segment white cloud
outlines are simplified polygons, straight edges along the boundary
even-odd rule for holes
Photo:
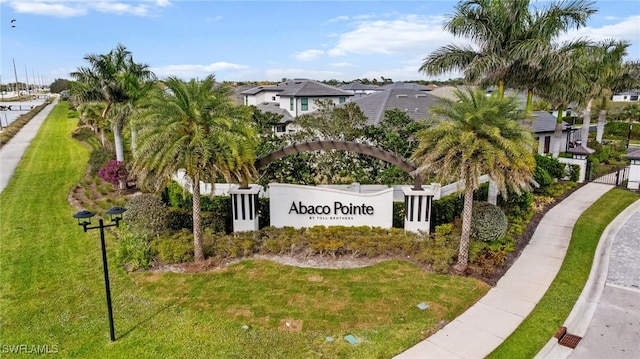
[[[342,15],[344,16],[338,16],[331,19],[327,21],[330,23],[333,23],[343,21],[348,21],[350,17]]]
[[[340,35],[337,45],[327,53],[332,56],[342,56],[348,54],[379,54],[388,55],[401,53],[408,54],[421,53],[425,55],[439,47],[450,43],[464,41],[456,38],[442,29],[442,17],[425,17],[413,15],[394,20],[380,20],[360,22],[355,29]]]
[[[271,81],[278,81],[284,78],[304,78],[320,80],[336,78],[336,79],[342,76],[342,73],[333,71],[314,70],[294,68],[279,68],[277,69],[269,69],[265,71],[266,76],[266,80]]]
[[[91,7],[97,11],[105,13],[112,13],[120,15],[125,14],[131,14],[139,16],[147,16],[149,13],[149,7],[145,5],[132,6],[132,5],[120,2],[104,1],[99,2],[91,3]]]
[[[21,2],[16,1],[8,3],[16,12],[21,13],[50,16],[64,18],[83,15],[87,14],[87,10],[81,7],[73,7],[58,3],[54,4],[42,2]]]
[[[621,19],[617,23],[606,25],[599,27],[584,27],[577,30],[572,30],[559,37],[559,41],[563,42],[569,40],[579,37],[584,37],[592,40],[599,41],[608,39],[625,40],[629,41],[633,45],[629,52],[632,58],[640,57],[640,50],[638,50],[638,44],[640,41],[640,15],[636,15]]]
[[[22,13],[49,16],[65,18],[70,17],[86,15],[90,10],[106,13],[112,13],[120,15],[125,14],[129,14],[139,16],[150,16],[156,8],[171,6],[170,0],[148,0],[140,1],[135,5],[126,2],[107,0],[100,1],[82,0],[49,0],[41,1],[37,0],[33,1],[25,0],[20,1],[10,1],[6,2],[17,12]]]
[[[184,65],[169,65],[151,68],[152,71],[160,78],[171,76],[175,76],[183,79],[202,78],[213,73],[217,76],[216,72],[221,71],[244,70],[248,69],[249,67],[245,65],[236,64],[225,62],[218,62],[207,65],[194,65],[190,64]]]
[[[308,61],[313,60],[324,54],[324,51],[320,50],[313,49],[309,49],[295,54],[295,58],[302,61]]]
[[[330,64],[331,66],[336,67],[353,67],[357,66],[353,64],[348,62],[340,62],[338,63],[334,63]]]

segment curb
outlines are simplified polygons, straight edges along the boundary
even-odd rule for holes
[[[613,240],[624,223],[634,214],[640,210],[640,200],[637,200],[622,211],[605,229],[600,239],[594,255],[594,261],[587,281],[577,301],[569,315],[563,324],[571,333],[580,337],[585,335],[594,315],[598,305],[606,283]],[[554,337],[550,339],[534,358],[566,358],[573,352],[572,348],[562,346],[558,343],[558,339]]]

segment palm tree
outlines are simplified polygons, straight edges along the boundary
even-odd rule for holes
[[[82,102],[100,101],[106,103],[102,117],[107,118],[111,121],[117,160],[124,161],[124,149],[122,135],[122,131],[131,112],[131,108],[144,94],[155,79],[155,75],[149,70],[148,65],[134,62],[130,51],[122,44],[118,44],[116,48],[105,54],[88,54],[83,58],[89,63],[89,67],[80,67],[70,75],[80,84],[72,88],[75,97]],[[127,110],[122,107],[129,107]]]
[[[193,79],[187,82],[172,76],[163,82],[167,89],[155,88],[142,103],[142,108],[136,119],[139,126],[138,137],[138,148],[135,154],[132,171],[139,181],[160,190],[166,186],[178,170],[184,169],[190,181],[193,195],[194,255],[196,262],[204,259],[202,248],[202,226],[200,212],[200,181],[215,183],[215,179],[221,176],[240,180],[243,187],[247,187],[250,178],[255,172],[253,165],[258,138],[255,130],[251,123],[253,117],[249,107],[236,105],[231,97],[231,92],[228,87],[216,86],[213,74],[201,81]]]
[[[640,78],[639,74],[640,70],[640,63],[635,61],[619,62],[611,61],[609,76],[601,79],[601,85],[603,89],[601,96],[601,103],[597,126],[596,141],[600,143],[602,140],[606,118],[607,100],[615,93],[622,91],[634,89],[640,87]],[[624,48],[626,55],[626,45]]]
[[[92,129],[95,133],[99,133],[102,147],[106,147],[106,142],[104,130],[105,130],[105,119],[100,115],[104,111],[104,107],[103,103],[94,102],[90,103],[89,102],[83,104],[78,108],[80,112],[80,120],[88,124]]]
[[[601,97],[606,98],[610,97],[611,92],[610,88],[616,84],[622,82],[625,74],[621,70],[623,59],[626,55],[629,45],[626,41],[604,40],[593,46],[587,46],[580,60],[584,62],[586,81],[591,85],[586,87],[587,92],[582,100],[584,104],[583,119],[583,124],[581,137],[586,146],[588,139],[591,118],[591,110],[594,100]]]
[[[623,119],[628,122],[640,121],[640,105],[638,104],[630,104],[621,109],[620,116]]]
[[[440,48],[425,58],[419,70],[428,75],[437,75],[452,71],[463,71],[466,80],[475,83],[497,85],[499,95],[503,97],[505,84],[509,82],[511,76],[522,76],[511,68],[517,60],[536,54],[540,46],[545,46],[561,33],[574,26],[577,28],[585,25],[589,16],[596,12],[592,7],[593,1],[577,0],[569,2],[554,3],[542,10],[531,8],[529,0],[465,0],[457,4],[455,14],[444,24],[444,28],[456,36],[469,38],[476,46],[450,44]]]
[[[547,57],[563,62],[562,67],[563,71],[556,71],[553,76],[544,78],[537,86],[538,92],[540,96],[551,104],[551,107],[557,111],[556,124],[554,132],[554,139],[552,143],[552,155],[558,158],[560,151],[560,144],[562,141],[562,134],[564,113],[571,105],[580,104],[583,100],[592,90],[592,86],[590,78],[592,69],[591,61],[587,55],[591,51],[592,47],[589,43],[584,43],[576,46],[567,46],[559,47],[555,44],[549,44]]]
[[[474,190],[479,187],[478,177],[487,173],[502,195],[506,196],[508,187],[518,194],[523,189],[529,189],[535,166],[535,161],[532,154],[534,143],[531,132],[516,121],[524,118],[524,112],[520,111],[518,101],[513,97],[502,98],[496,95],[488,96],[481,90],[468,90],[464,92],[458,90],[456,94],[457,100],[443,100],[442,105],[431,107],[431,112],[443,120],[438,124],[418,133],[419,147],[411,157],[418,165],[417,174],[427,173],[435,175],[437,181],[446,182],[461,181],[464,185],[464,203],[462,233],[456,270],[463,271],[467,268],[471,217]]]

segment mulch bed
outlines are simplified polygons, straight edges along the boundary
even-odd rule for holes
[[[556,205],[587,183],[578,183],[577,186],[567,191],[562,196],[554,198],[554,201],[546,205],[542,210],[535,213],[523,232],[516,240],[516,245],[515,250],[507,255],[504,266],[502,267],[495,268],[492,273],[484,273],[474,272],[467,274],[473,277],[480,279],[493,286],[495,286],[498,281],[508,270],[518,258],[531,239],[538,225],[546,213]]]

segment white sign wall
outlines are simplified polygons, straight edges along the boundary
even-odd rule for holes
[[[288,226],[296,228],[311,227],[318,225],[329,226],[365,226],[391,228],[393,219],[393,187],[378,192],[370,193],[357,193],[327,188],[286,184],[271,183],[268,190],[270,201],[270,225],[276,227],[283,227]]]

